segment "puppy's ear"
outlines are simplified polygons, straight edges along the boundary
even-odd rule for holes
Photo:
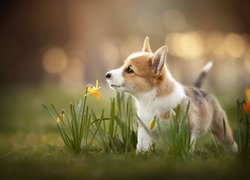
[[[152,58],[152,71],[155,76],[159,76],[165,63],[168,50],[167,46],[162,46],[164,47],[159,48],[154,54]]]
[[[143,46],[142,51],[147,52],[153,53],[152,52],[152,51],[150,47],[149,41],[149,37],[147,36],[146,35]]]

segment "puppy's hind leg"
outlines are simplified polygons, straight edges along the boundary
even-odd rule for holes
[[[233,133],[231,128],[228,122],[225,112],[221,109],[220,105],[216,102],[215,103],[217,104],[214,104],[214,110],[213,119],[210,127],[212,131],[212,132],[221,142],[225,142],[226,144],[232,152],[238,152],[238,148],[237,144],[234,140]]]
[[[192,133],[191,135],[190,142],[191,147],[190,152],[194,152],[196,143],[197,136],[196,133]]]

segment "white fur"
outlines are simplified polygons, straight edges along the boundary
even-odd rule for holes
[[[139,153],[144,151],[148,151],[153,143],[152,139],[145,129],[143,127],[139,127],[141,128],[138,128],[138,134],[137,143],[136,152]]]
[[[150,121],[156,116],[160,118],[162,112],[167,110],[171,112],[171,109],[176,108],[181,102],[183,100],[187,97],[186,96],[183,86],[173,79],[170,73],[167,70],[168,74],[169,80],[172,80],[174,84],[174,91],[169,95],[167,95],[163,97],[158,97],[157,94],[157,89],[155,88],[149,92],[140,94],[135,97],[137,110],[137,114],[144,124],[144,125],[148,126]],[[142,127],[138,129],[138,137],[137,152],[150,150],[149,149],[151,144],[152,144],[152,140],[150,136],[146,133],[143,127]]]
[[[202,71],[204,72],[208,72],[213,66],[213,63],[214,62],[210,61],[203,67]]]
[[[112,84],[116,86],[122,86],[124,83],[123,71],[123,67],[120,67],[120,68],[112,70],[107,73],[110,73],[111,75],[111,79],[110,77],[107,81],[110,83],[108,84]]]

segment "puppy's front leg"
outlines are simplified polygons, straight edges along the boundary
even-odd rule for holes
[[[148,151],[153,143],[152,139],[145,129],[143,127],[139,127],[138,130],[137,141],[138,139],[137,144],[137,148],[136,152],[139,153],[143,152]]]

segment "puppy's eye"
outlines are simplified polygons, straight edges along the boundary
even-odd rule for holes
[[[133,69],[129,66],[126,70],[126,72],[130,74],[134,73]]]

